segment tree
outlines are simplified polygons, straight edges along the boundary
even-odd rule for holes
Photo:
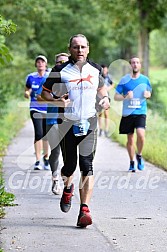
[[[118,0],[116,5],[114,0],[107,0],[105,1],[100,1],[107,14],[111,12],[111,18],[110,26],[112,31],[115,31],[116,40],[119,41],[119,45],[122,47],[122,51],[125,52],[124,58],[131,53],[137,53],[141,59],[143,63],[143,72],[148,76],[149,62],[149,36],[151,31],[161,28],[163,24],[163,20],[164,20],[167,14],[167,0],[156,0],[152,1],[144,0],[132,0],[126,1],[122,0]],[[134,47],[134,46],[135,43],[139,45]],[[138,48],[138,50],[135,49]]]
[[[163,53],[167,51],[167,42],[166,44],[167,33],[166,29],[162,29],[160,30],[155,30],[150,33],[150,64],[153,66],[167,67],[167,60],[166,53]]]
[[[12,56],[8,48],[5,44],[5,37],[16,31],[16,25],[11,21],[13,20],[5,20],[0,14],[0,64],[3,65],[4,65],[12,60]]]
[[[48,57],[51,63],[54,58],[54,54],[61,51],[65,51],[67,47],[67,43],[70,36],[76,33],[83,33],[90,39],[91,49],[90,57],[94,60],[100,63],[110,63],[115,60],[121,58],[127,60],[133,54],[139,54],[143,62],[144,69],[144,73],[148,75],[149,61],[149,40],[150,32],[161,27],[167,11],[167,0],[156,0],[152,1],[144,0],[131,0],[127,1],[121,0],[99,0],[95,1],[87,0],[72,0],[68,1],[64,0],[29,0],[27,3],[27,0],[0,0],[1,12],[8,18],[10,17],[17,25],[17,36],[10,36],[10,40],[6,40],[7,45],[15,52],[21,51],[22,56],[33,59],[37,54],[41,53]]]
[[[12,36],[7,42],[14,52],[21,51],[22,56],[34,59],[37,54],[41,53],[48,57],[49,61],[50,62],[54,61],[54,54],[58,52],[67,50],[67,43],[70,36],[76,33],[84,33],[89,38],[91,46],[91,52],[90,57],[94,59],[95,61],[109,63],[117,57],[119,49],[115,41],[111,36],[112,32],[109,28],[109,17],[101,10],[101,6],[99,3],[88,0],[83,1],[79,0],[72,0],[68,1],[64,0],[29,0],[28,2],[25,0],[5,0],[7,1],[0,0],[1,12],[6,16],[12,18],[18,27],[17,32],[17,36]]]
[[[143,62],[144,72],[147,76],[148,75],[149,61],[149,46],[150,32],[156,29],[157,29],[161,28],[163,24],[163,20],[166,16],[167,12],[167,1],[165,0],[156,0],[152,1],[144,0],[137,0],[138,11],[139,21],[139,35],[138,48],[139,56],[142,60]]]

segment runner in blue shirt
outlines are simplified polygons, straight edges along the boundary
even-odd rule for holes
[[[130,62],[132,69],[132,74],[128,74],[123,76],[116,88],[116,92],[114,98],[117,101],[123,101],[122,116],[119,129],[120,134],[127,134],[127,148],[130,160],[130,164],[129,171],[135,172],[136,168],[134,158],[135,154],[134,135],[134,131],[136,128],[137,142],[136,141],[137,148],[137,152],[136,156],[137,164],[137,168],[140,170],[144,170],[144,162],[142,156],[142,151],[144,146],[145,138],[146,117],[147,111],[147,98],[150,98],[152,89],[148,77],[140,73],[141,67],[140,59],[134,55],[130,60]]]
[[[44,151],[43,158],[44,164],[44,168],[45,170],[49,170],[48,153],[48,141],[44,138],[43,138],[46,134],[46,121],[43,116],[46,112],[47,107],[45,103],[41,105],[37,100],[36,93],[39,87],[41,82],[45,81],[49,74],[49,72],[47,69],[47,60],[45,56],[41,55],[40,55],[36,57],[35,61],[35,65],[37,69],[37,72],[30,73],[27,77],[26,79],[26,83],[24,97],[28,99],[30,98],[30,115],[33,123],[34,129],[34,146],[35,150],[36,160],[34,167],[34,170],[41,170],[42,168],[40,164],[41,155],[42,151]]]

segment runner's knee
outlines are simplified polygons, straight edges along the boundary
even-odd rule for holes
[[[41,132],[35,132],[35,142],[41,140],[43,137],[43,133]]]
[[[69,177],[72,176],[72,175],[74,172],[76,168],[76,166],[72,166],[68,165],[69,166],[64,165],[61,170],[61,172],[65,177]]]
[[[88,156],[81,156],[80,154],[79,159],[80,171],[82,172],[82,176],[89,176],[93,175],[93,163],[92,165],[93,159],[93,153]]]

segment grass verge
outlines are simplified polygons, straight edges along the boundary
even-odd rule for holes
[[[167,140],[166,142],[167,123],[165,119],[161,117],[156,113],[150,110],[148,110],[147,119],[146,138],[143,151],[143,155],[144,159],[153,164],[167,171],[167,163],[166,148]],[[109,130],[113,132],[111,136],[112,140],[116,141],[117,142],[122,146],[126,147],[127,137],[126,135],[120,135],[118,131],[119,131],[119,125],[121,117],[121,111],[120,104],[114,104],[114,107],[111,107],[110,114],[110,124],[113,125],[114,129]]]
[[[0,218],[2,218],[3,217],[5,213],[4,208],[6,206],[12,206],[14,201],[15,197],[12,193],[8,192],[5,191],[5,185],[3,177],[3,157],[6,153],[7,147],[13,138],[14,137],[16,136],[18,132],[24,125],[29,116],[28,108],[26,107],[20,107],[19,105],[20,101],[18,100],[15,100],[11,101],[6,105],[5,110],[1,111],[1,116],[2,118],[0,122],[0,129],[1,127],[0,136]]]

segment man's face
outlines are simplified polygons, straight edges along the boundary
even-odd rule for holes
[[[108,69],[109,68],[105,67],[104,66],[103,71],[104,76],[106,76],[108,73]]]
[[[75,61],[79,61],[83,62],[86,61],[87,56],[89,52],[89,47],[87,43],[87,40],[85,38],[81,37],[74,37],[72,41],[71,46],[69,48],[70,53],[73,60]]]
[[[36,66],[38,71],[41,71],[46,70],[46,66],[47,66],[46,62],[42,59],[38,59],[36,62]]]
[[[131,65],[133,72],[133,73],[137,73],[140,72],[141,68],[141,66],[140,59],[138,58],[132,58],[131,61]]]
[[[63,63],[68,61],[68,57],[66,56],[59,56],[56,60],[56,65],[61,65]]]

